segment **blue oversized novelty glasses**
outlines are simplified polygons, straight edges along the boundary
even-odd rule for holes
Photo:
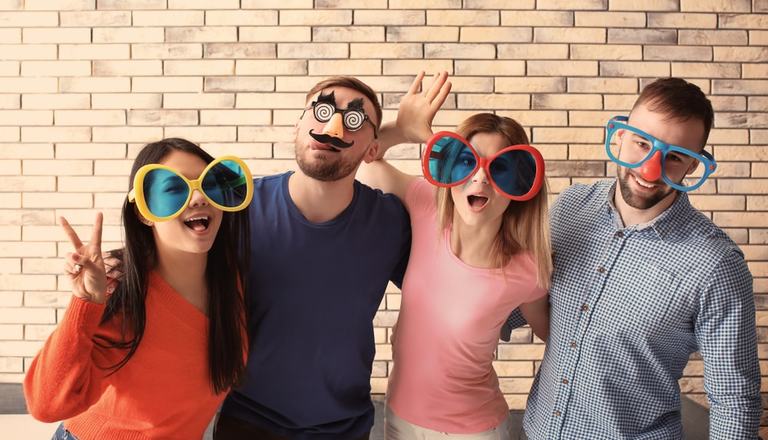
[[[709,175],[715,172],[717,165],[713,156],[707,152],[696,153],[683,147],[668,144],[639,129],[626,124],[628,117],[622,116],[616,116],[608,121],[606,125],[606,138],[605,143],[606,153],[612,161],[626,168],[636,168],[641,167],[641,177],[652,182],[661,177],[666,184],[677,190],[685,192],[695,190],[703,184]]]

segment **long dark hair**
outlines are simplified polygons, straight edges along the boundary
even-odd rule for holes
[[[217,394],[239,384],[244,376],[245,368],[244,350],[248,347],[246,306],[244,296],[248,279],[250,234],[248,210],[236,212],[224,212],[221,225],[208,255],[205,277],[208,289],[208,311],[209,319],[208,342],[208,362],[211,386]],[[108,300],[101,323],[117,318],[122,322],[121,341],[104,340],[98,344],[104,347],[128,350],[120,362],[108,367],[111,374],[123,367],[135,353],[142,339],[146,323],[145,302],[150,271],[157,266],[157,251],[152,229],[141,222],[134,203],[129,203],[126,197],[122,209],[125,248],[110,251],[120,262],[120,271],[124,274],[117,288]],[[138,154],[133,164],[129,184],[132,189],[135,174],[144,165],[158,163],[174,150],[195,155],[208,164],[215,159],[198,146],[186,140],[178,138],[169,138],[146,145]]]

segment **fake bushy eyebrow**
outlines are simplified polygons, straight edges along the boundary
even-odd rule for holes
[[[335,107],[335,95],[333,91],[328,94],[325,94],[325,93],[321,91],[320,95],[318,96],[317,101],[318,102],[330,103],[331,104]]]
[[[362,98],[357,98],[349,102],[347,109],[358,110],[363,110],[363,106],[364,102]]]

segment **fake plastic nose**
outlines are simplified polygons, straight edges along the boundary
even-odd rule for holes
[[[661,159],[662,155],[661,151],[656,151],[651,157],[642,164],[639,170],[639,174],[645,181],[650,182],[654,182],[660,179],[661,175]]]
[[[342,116],[340,113],[335,113],[331,118],[326,124],[323,130],[323,134],[326,134],[338,138],[344,138],[344,130]]]

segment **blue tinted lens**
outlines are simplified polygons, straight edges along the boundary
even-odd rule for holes
[[[205,195],[218,204],[222,206],[233,208],[241,205],[247,197],[247,178],[245,173],[238,163],[230,160],[225,160],[218,163],[208,170],[202,181],[202,188]]]
[[[166,217],[176,213],[183,207],[189,194],[189,187],[185,181],[178,175],[170,171],[163,169],[155,169],[146,174],[143,183],[143,191],[146,204],[150,212],[157,217]]]
[[[447,184],[452,184],[460,181],[470,175],[476,166],[477,160],[473,152],[464,143],[450,136],[444,136],[435,143],[431,151],[428,166],[432,179],[440,183]]]
[[[498,187],[507,194],[513,196],[522,196],[528,193],[533,186],[536,175],[536,162],[533,156],[529,152],[518,150],[514,150],[505,153],[499,156],[490,163],[490,171],[491,177]]]

